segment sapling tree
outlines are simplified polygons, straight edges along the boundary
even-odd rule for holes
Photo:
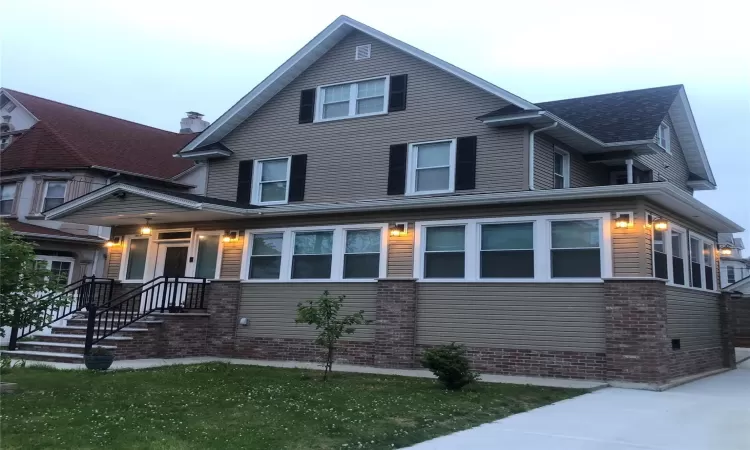
[[[345,295],[341,295],[336,298],[331,297],[328,291],[324,291],[322,295],[316,300],[308,300],[307,302],[298,304],[296,323],[303,323],[315,326],[319,333],[314,342],[326,350],[326,357],[323,381],[327,381],[327,375],[331,372],[333,362],[336,343],[344,334],[351,334],[355,332],[357,325],[365,325],[373,322],[365,319],[363,310],[339,318],[339,313],[345,299]]]

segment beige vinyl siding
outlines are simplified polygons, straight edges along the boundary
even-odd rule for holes
[[[107,258],[106,273],[105,277],[115,279],[119,279],[120,269],[122,261],[123,251],[122,247],[117,248],[112,247],[107,250],[108,252]]]
[[[408,223],[408,231],[406,235],[396,237],[388,235],[388,251],[387,278],[409,278],[413,277],[413,270],[414,232],[414,223]]]
[[[340,314],[349,314],[363,309],[366,320],[375,320],[375,301],[378,283],[246,283],[242,284],[239,312],[239,317],[247,317],[250,325],[238,327],[238,337],[257,337],[314,339],[317,334],[313,326],[295,323],[297,307],[298,303],[317,298],[327,289],[332,296],[347,295]],[[345,339],[371,341],[374,336],[374,325],[359,326],[355,333]]]
[[[554,148],[566,151],[570,156],[570,188],[609,185],[609,170],[605,165],[588,163],[580,153],[556,142],[551,139],[537,136],[535,140],[534,175],[534,189],[554,189]]]
[[[386,197],[389,150],[391,144],[411,143],[477,135],[477,158],[476,189],[459,193],[518,191],[524,189],[524,142],[527,132],[523,127],[498,129],[485,126],[475,117],[505,106],[507,102],[437,68],[359,32],[352,32],[221,141],[235,153],[232,157],[210,161],[207,195],[230,200],[235,198],[239,161],[302,154],[308,154],[305,202],[351,201]],[[383,115],[316,123],[298,124],[300,91],[318,86],[381,76],[408,74],[408,88],[406,110]],[[354,48],[360,44],[372,44],[371,59],[354,61]]]
[[[81,223],[87,223],[87,219],[95,218],[98,219],[109,217],[115,217],[119,214],[137,213],[154,212],[158,214],[166,214],[190,211],[190,209],[156,200],[136,195],[131,193],[124,198],[109,197],[88,205],[64,217],[65,221]]]
[[[670,128],[671,139],[671,155],[662,151],[656,154],[638,155],[633,159],[643,164],[653,171],[654,181],[666,180],[674,184],[685,191],[692,193],[694,191],[686,185],[690,173],[687,164],[682,148],[669,115],[667,115],[665,121]]]
[[[605,352],[605,311],[603,297],[603,284],[471,283],[418,283],[417,343],[421,345],[436,345],[455,341],[466,346],[592,352]]]
[[[641,258],[643,237],[634,223],[634,228],[620,229],[615,228],[613,223],[612,234],[612,241],[613,249],[612,253],[613,261],[613,275],[616,277],[630,277],[645,276],[642,272],[642,260]]]
[[[719,347],[721,336],[719,317],[719,298],[717,293],[704,292],[694,289],[667,286],[666,294],[667,302],[667,331],[670,339],[681,339],[681,350],[692,350]]]
[[[241,231],[241,236],[238,242],[222,243],[223,247],[220,274],[220,279],[239,279],[240,277],[242,257],[244,242],[244,235]]]

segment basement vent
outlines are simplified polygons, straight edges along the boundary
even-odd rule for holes
[[[355,55],[355,60],[360,60],[369,59],[371,55],[371,44],[366,44],[364,45],[360,45],[356,46]]]

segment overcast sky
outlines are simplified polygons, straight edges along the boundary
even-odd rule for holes
[[[262,8],[259,1],[58,1],[27,0],[2,2],[0,85],[175,132],[185,111],[200,111],[212,122],[333,20],[343,13],[471,72],[533,102],[673,84],[684,84],[719,187],[716,191],[696,193],[698,198],[750,230],[750,36],[742,3],[713,0],[709,2],[661,1],[557,1],[553,0],[470,2],[365,1],[270,1]],[[750,232],[744,233],[745,241],[750,248]]]

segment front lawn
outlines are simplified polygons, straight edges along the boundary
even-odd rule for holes
[[[43,368],[15,369],[2,380],[19,383],[18,392],[1,398],[0,429],[3,449],[94,448],[123,449],[262,449],[399,448],[581,394],[582,390],[480,383],[458,392],[446,392],[433,380],[403,377],[336,373],[328,383],[320,382],[320,372],[222,364],[186,365],[149,370],[96,373],[85,371],[61,371]]]

